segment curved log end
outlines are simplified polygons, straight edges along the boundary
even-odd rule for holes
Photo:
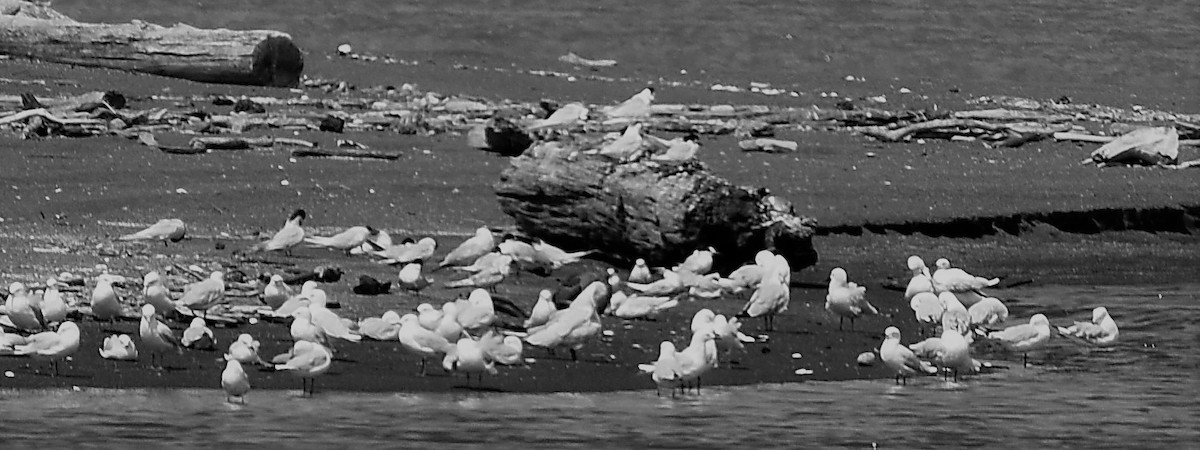
[[[252,55],[253,62],[251,72],[256,84],[273,87],[284,87],[289,88],[298,87],[304,66],[303,56],[300,50],[287,35],[276,35],[268,37],[259,43],[255,48]]]

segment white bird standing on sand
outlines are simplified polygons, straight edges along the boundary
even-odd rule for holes
[[[688,272],[692,274],[701,275],[707,274],[711,271],[713,264],[713,257],[716,252],[713,247],[708,247],[707,249],[695,250],[680,264],[671,269],[676,272]]]
[[[421,357],[421,366],[419,374],[423,376],[426,372],[426,364],[428,358],[449,352],[452,344],[443,336],[422,326],[418,321],[418,317],[412,314],[407,314],[400,318],[401,326],[397,333],[399,341],[404,348]]]
[[[739,317],[762,317],[765,331],[774,331],[774,316],[786,311],[790,300],[790,288],[785,281],[785,274],[781,271],[768,269],[763,278],[747,303],[743,307]]]
[[[219,271],[213,271],[207,279],[186,286],[183,294],[179,301],[180,305],[194,312],[199,311],[206,317],[207,310],[217,305],[225,302],[225,293],[224,274]]]
[[[546,261],[550,264],[552,269],[558,269],[568,264],[571,264],[579,261],[584,257],[595,252],[595,250],[588,250],[573,252],[567,252],[558,247],[547,243],[541,240],[538,240],[532,243],[532,248],[537,252],[539,260]]]
[[[971,318],[968,309],[960,302],[955,294],[947,291],[948,292],[942,292],[937,296],[944,307],[945,311],[942,315],[941,322],[943,327],[953,328],[961,334],[966,334],[971,322]]]
[[[58,281],[54,278],[49,278],[46,282],[46,288],[43,294],[41,305],[41,311],[44,319],[47,325],[64,322],[68,312],[68,307],[61,293],[57,287]]]
[[[331,365],[333,357],[332,352],[323,345],[308,341],[296,341],[293,346],[291,355],[285,363],[275,365],[275,371],[287,371],[302,379],[302,392],[310,396],[315,393],[315,378],[328,370]]]
[[[243,364],[249,364],[266,365],[266,363],[262,360],[258,354],[260,343],[248,334],[244,333],[239,335],[237,340],[231,343],[225,356],[228,359],[233,359],[238,361]]]
[[[654,319],[663,311],[678,306],[679,302],[671,297],[661,296],[646,296],[635,294],[631,296],[619,291],[612,295],[606,313],[615,317],[626,319]]]
[[[171,299],[169,295],[169,290],[163,285],[160,274],[156,271],[152,271],[143,276],[143,303],[154,305],[155,309],[165,315],[177,309],[176,305]]]
[[[685,288],[679,275],[673,271],[665,269],[661,270],[663,277],[651,283],[646,284],[627,282],[626,286],[645,295],[654,296],[667,296],[676,294],[682,292]]]
[[[274,309],[278,308],[294,295],[293,289],[286,285],[282,276],[277,274],[271,276],[269,283],[264,288],[261,299],[264,304]]]
[[[227,360],[226,367],[222,373],[221,382],[222,387],[227,395],[227,402],[232,403],[232,398],[237,397],[244,405],[245,401],[244,396],[249,392],[251,388],[248,377],[239,361],[227,356]]]
[[[1114,344],[1117,340],[1119,335],[1119,331],[1114,319],[1110,316],[1106,307],[1101,306],[1094,308],[1092,316],[1092,322],[1076,322],[1069,327],[1058,327],[1058,331],[1064,335],[1077,337],[1096,345],[1103,346],[1109,346]]]
[[[186,348],[192,349],[209,350],[215,348],[216,343],[214,333],[207,325],[203,318],[195,317],[191,322],[189,327],[185,329],[180,340],[181,344]]]
[[[182,354],[182,345],[169,327],[158,320],[156,316],[156,311],[153,305],[147,304],[142,306],[142,315],[139,327],[139,335],[142,342],[141,348],[150,354],[150,365],[155,368],[155,358],[157,355],[161,368],[161,359],[164,353],[172,351]]]
[[[937,369],[928,363],[917,358],[913,351],[900,343],[901,335],[899,328],[889,326],[885,331],[885,339],[880,348],[880,358],[888,367],[896,372],[896,383],[900,384],[902,380],[906,384],[908,377],[915,374],[937,374]]]
[[[289,217],[282,228],[270,239],[261,243],[257,244],[249,249],[249,252],[278,251],[282,251],[290,257],[292,248],[304,241],[305,232],[301,224],[307,215],[303,209],[296,209]]]
[[[474,235],[463,242],[449,253],[445,257],[438,267],[455,266],[462,266],[471,264],[479,258],[489,253],[495,248],[496,244],[494,237],[490,230],[486,227],[478,227]]]
[[[490,330],[479,339],[478,344],[480,348],[488,359],[498,364],[510,366],[523,364],[523,345],[521,340],[516,336],[502,336]]]
[[[528,329],[542,325],[549,321],[551,316],[558,310],[553,301],[553,292],[547,289],[543,289],[539,294],[538,298],[523,326]]]
[[[308,311],[311,323],[320,328],[325,336],[336,338],[351,342],[360,342],[362,338],[360,335],[354,334],[342,319],[335,313],[326,307],[324,302],[312,302],[306,306],[298,309],[304,309]],[[322,342],[326,346],[330,344]]]
[[[138,359],[138,352],[131,337],[125,333],[118,335],[111,335],[105,338],[99,352],[103,359],[134,361]]]
[[[652,282],[652,276],[649,268],[643,258],[637,258],[634,266],[631,270],[627,280],[628,282],[646,284]]]
[[[607,295],[607,285],[599,280],[588,285],[572,302],[568,307],[553,314],[548,322],[540,326],[529,329],[525,338],[525,342],[533,346],[551,349],[562,347],[566,347],[570,350],[573,360],[577,359],[577,350],[581,349],[588,341],[601,333],[602,329],[602,324],[596,310],[597,297]]]
[[[477,342],[467,336],[458,340],[453,351],[447,354],[443,362],[443,366],[447,371],[465,373],[469,382],[471,374],[476,374],[481,384],[484,371],[495,376],[498,372],[493,363],[480,348]]]
[[[351,250],[362,245],[372,236],[378,234],[378,231],[373,228],[364,226],[353,226],[333,236],[308,236],[303,239],[305,243],[311,247],[320,247],[344,251],[348,256]]]
[[[324,332],[320,327],[313,323],[311,313],[308,307],[302,307],[295,310],[292,314],[293,320],[289,328],[290,334],[294,341],[308,341],[323,345],[327,342],[327,338]]]
[[[991,325],[1005,321],[1009,314],[1008,308],[999,299],[992,297],[988,297],[970,306],[968,310],[971,325]]]
[[[658,359],[653,364],[643,364],[639,365],[639,369],[650,374],[656,386],[656,396],[661,396],[661,389],[666,388],[670,388],[672,397],[675,398],[675,389],[682,387],[682,370],[677,359],[677,353],[676,348],[672,342],[668,341],[663,341],[660,345],[660,351]]]
[[[91,307],[93,315],[99,320],[106,320],[113,322],[121,315],[122,309],[117,295],[112,286],[112,278],[107,274],[101,274],[96,279],[96,285],[92,292],[91,299]]]
[[[635,123],[628,126],[620,136],[596,150],[589,151],[603,156],[623,161],[630,161],[636,159],[636,156],[641,152],[644,139],[641,133],[642,127],[642,123]]]
[[[649,116],[651,112],[651,106],[655,98],[654,88],[647,87],[620,104],[615,106],[607,107],[602,109],[602,113],[609,119],[628,118],[644,118]]]
[[[835,267],[831,271],[827,297],[825,306],[826,310],[839,316],[839,330],[841,330],[844,319],[849,318],[851,322],[851,329],[853,330],[855,319],[861,315],[873,315],[878,314],[878,310],[865,299],[866,288],[848,281],[846,271],[839,267]]]
[[[587,120],[589,110],[584,104],[577,102],[572,102],[560,107],[552,113],[546,119],[541,119],[526,129],[531,131],[539,129],[548,128],[569,126],[576,123]]]
[[[1037,314],[1030,318],[1030,323],[1012,326],[1000,331],[994,331],[987,334],[987,338],[998,341],[1011,351],[1019,351],[1023,353],[1023,363],[1027,368],[1028,362],[1027,353],[1041,349],[1049,342],[1051,335],[1051,330],[1049,322],[1046,316],[1042,314]]]
[[[949,261],[945,258],[941,258],[936,261],[935,265],[937,269],[932,275],[931,279],[934,287],[937,291],[964,292],[978,291],[980,289],[997,285],[1001,279],[997,278],[988,279],[972,275],[961,269],[951,267]]]
[[[78,349],[80,342],[80,330],[74,322],[66,321],[59,325],[57,332],[47,331],[29,336],[25,344],[14,346],[13,356],[29,356],[38,360],[50,361],[54,377],[59,375],[58,361],[70,356]]]
[[[923,292],[934,293],[933,287],[930,276],[928,274],[928,268],[919,256],[913,255],[908,258],[907,263],[908,268],[912,274],[912,277],[907,285],[904,299],[910,301],[918,294]]]
[[[121,236],[118,240],[126,241],[135,240],[161,240],[166,247],[168,241],[173,242],[178,242],[182,240],[186,233],[186,227],[183,221],[179,219],[162,219],[154,224],[138,232]]]

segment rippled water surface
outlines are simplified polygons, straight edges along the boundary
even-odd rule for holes
[[[1121,327],[1121,344],[1111,349],[1095,349],[1058,338],[1046,355],[1036,354],[1029,369],[1022,368],[1017,355],[975,354],[1002,369],[955,382],[925,377],[897,387],[892,380],[806,383],[705,389],[702,394],[678,398],[656,397],[652,390],[608,393],[523,395],[464,392],[437,394],[358,394],[319,392],[314,398],[301,398],[296,391],[253,391],[246,405],[228,405],[218,390],[0,390],[0,423],[6,448],[42,447],[49,442],[124,448],[136,442],[172,443],[187,446],[278,444],[285,441],[318,447],[340,445],[388,445],[448,442],[477,447],[525,442],[548,448],[661,446],[679,447],[751,445],[769,447],[821,446],[919,448],[977,445],[1029,448],[1033,446],[1068,447],[1188,446],[1200,438],[1200,407],[1195,399],[1200,390],[1198,342],[1200,303],[1197,286],[1144,287],[1046,287],[1006,291],[1015,317],[1026,318],[1035,311],[1045,312],[1057,324],[1088,316],[1093,305],[1107,305]]]

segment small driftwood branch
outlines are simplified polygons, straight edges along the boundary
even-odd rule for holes
[[[291,153],[293,157],[331,157],[352,158],[393,160],[399,159],[402,154],[398,152],[388,152],[373,150],[350,148],[315,148],[294,149]]]

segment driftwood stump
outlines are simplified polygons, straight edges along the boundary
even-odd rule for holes
[[[137,21],[126,24],[98,24],[78,22],[43,5],[13,0],[0,0],[0,54],[85,66],[110,68],[213,83],[291,87],[298,86],[303,67],[303,55],[287,34],[278,31],[254,30],[201,29],[182,24],[166,27]]]
[[[751,260],[756,252],[765,248],[783,255],[795,270],[814,264],[818,258],[811,241],[815,220],[795,216],[788,205],[765,190],[738,187],[710,173],[704,164],[696,161],[666,164],[649,161],[622,163],[600,156],[555,154],[543,155],[531,150],[524,156],[514,158],[495,187],[502,210],[514,218],[523,232],[571,250],[592,249],[613,261],[628,262],[640,257],[653,265],[670,265],[681,261],[694,250],[711,246],[718,252],[717,269],[724,271]]]

